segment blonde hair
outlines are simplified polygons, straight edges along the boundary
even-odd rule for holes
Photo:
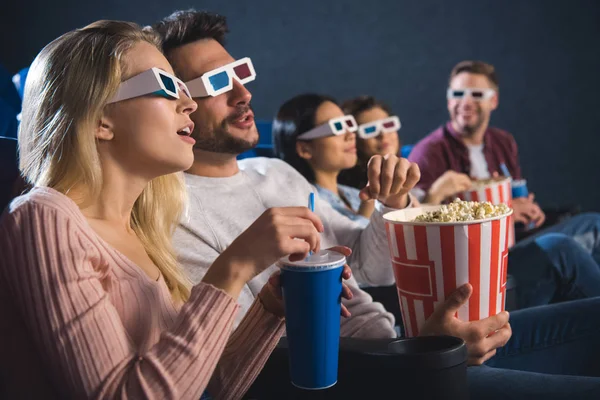
[[[46,46],[35,59],[28,74],[23,102],[21,126],[19,130],[20,168],[27,180],[33,185],[50,187],[65,194],[75,186],[85,187],[87,200],[97,197],[102,187],[102,172],[94,132],[108,101],[116,92],[120,83],[127,74],[124,56],[135,44],[144,41],[150,43],[160,49],[160,39],[150,31],[144,31],[134,23],[115,21],[98,21],[86,27],[66,33]],[[189,298],[191,285],[179,267],[171,239],[182,213],[186,198],[182,174],[170,174],[151,180],[133,206],[131,225],[143,244],[147,253],[160,270],[175,300],[185,301]]]

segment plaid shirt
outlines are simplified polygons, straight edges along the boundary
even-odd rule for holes
[[[421,171],[421,179],[416,187],[427,192],[434,182],[447,170],[452,170],[471,175],[471,165],[468,149],[461,139],[460,134],[455,131],[449,121],[447,124],[440,127],[416,144],[409,156],[409,160],[418,164]],[[516,142],[511,134],[497,128],[489,127],[486,131],[484,137],[484,146],[483,150],[490,175],[496,172],[502,174],[500,166],[504,162],[514,179],[521,179],[521,170],[518,160],[518,151]]]

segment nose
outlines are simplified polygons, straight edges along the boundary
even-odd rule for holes
[[[346,130],[345,135],[344,134],[345,141],[354,141],[356,138],[356,132],[351,132],[350,130]]]
[[[233,77],[233,86],[232,90],[228,94],[228,102],[230,106],[235,107],[241,105],[246,105],[250,103],[252,95],[246,88],[246,87],[234,78]]]
[[[178,113],[183,113],[187,115],[189,115],[195,111],[198,107],[197,103],[192,99],[188,97],[184,94],[182,93],[180,96],[177,109]]]
[[[182,85],[178,85],[180,86],[178,103],[177,108],[179,109],[176,111],[184,113],[188,115],[194,112],[198,107],[197,103],[191,98],[187,96],[187,91]]]
[[[468,95],[464,95],[459,101],[459,104],[460,106],[469,107],[473,106],[475,103],[475,101],[472,96]]]

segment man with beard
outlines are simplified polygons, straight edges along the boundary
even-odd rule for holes
[[[505,164],[513,179],[522,179],[521,170],[518,159],[517,146],[512,134],[489,125],[491,113],[498,107],[498,81],[494,66],[480,61],[462,61],[455,66],[451,72],[447,94],[447,105],[451,120],[417,143],[408,158],[417,163],[422,171],[421,179],[417,186],[417,190],[427,193],[437,179],[446,180],[445,187],[456,187],[456,194],[465,189],[462,183],[466,178],[487,179],[498,173],[502,173],[501,165]],[[537,227],[543,224],[545,216],[538,204],[534,202],[532,193],[529,197],[513,199],[515,221],[527,224],[532,223]]]
[[[152,26],[163,37],[163,50],[177,74],[188,86],[199,108],[191,117],[195,124],[192,136],[196,141],[194,148],[195,162],[185,175],[189,196],[188,213],[173,236],[180,262],[194,282],[200,281],[214,260],[246,229],[256,229],[256,221],[281,220],[288,217],[290,224],[304,223],[297,215],[300,206],[306,213],[309,194],[317,191],[295,169],[279,159],[255,158],[238,161],[236,156],[256,146],[259,137],[250,103],[252,96],[245,85],[256,77],[250,58],[235,59],[223,48],[224,38],[228,30],[224,17],[206,12],[180,11]],[[321,234],[321,249],[339,245],[350,247],[346,253],[354,277],[346,281],[352,292],[352,299],[343,301],[352,316],[341,319],[341,336],[371,338],[396,338],[393,316],[359,287],[357,282],[373,285],[392,285],[394,281],[382,214],[390,210],[411,206],[408,193],[419,179],[418,167],[402,158],[377,156],[371,163],[369,184],[364,193],[379,203],[368,227],[364,228],[335,211],[326,201],[315,198],[315,213],[322,223]],[[245,285],[238,300],[241,308],[238,323],[277,267],[272,266]],[[492,318],[494,326],[499,329],[507,325],[507,314]],[[507,339],[506,334],[500,334],[496,341],[500,343]]]
[[[499,87],[495,69],[492,65],[479,61],[464,61],[457,64],[451,72],[447,94],[447,106],[451,120],[417,143],[408,158],[419,165],[422,177],[413,192],[427,193],[436,181],[436,185],[444,184],[448,188],[455,188],[455,193],[462,191],[464,178],[486,179],[502,172],[503,163],[513,179],[522,179],[517,146],[512,134],[489,125],[491,113],[498,107],[498,93]],[[524,245],[546,233],[559,233],[574,239],[598,264],[600,260],[600,213],[583,213],[540,231],[518,243]],[[545,220],[545,214],[533,200],[533,193],[526,197],[513,199],[513,205],[515,222],[541,227]]]

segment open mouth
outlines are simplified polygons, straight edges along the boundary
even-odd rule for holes
[[[177,134],[181,136],[191,136],[192,132],[193,132],[194,124],[192,123],[188,124],[188,125],[177,131]]]
[[[241,122],[241,123],[249,121],[251,118],[251,114],[249,113],[245,115],[241,118],[236,120],[235,122]]]
[[[177,132],[178,135],[186,136],[190,136],[191,135],[191,131],[189,127],[187,127]]]
[[[239,128],[246,129],[252,127],[254,124],[254,115],[251,111],[245,113],[241,116],[237,118],[233,119],[230,120],[230,124],[234,126]]]
[[[177,132],[178,135],[184,142],[189,143],[193,145],[196,141],[191,137],[194,127],[194,123],[190,123],[190,124],[186,126],[178,131]]]

